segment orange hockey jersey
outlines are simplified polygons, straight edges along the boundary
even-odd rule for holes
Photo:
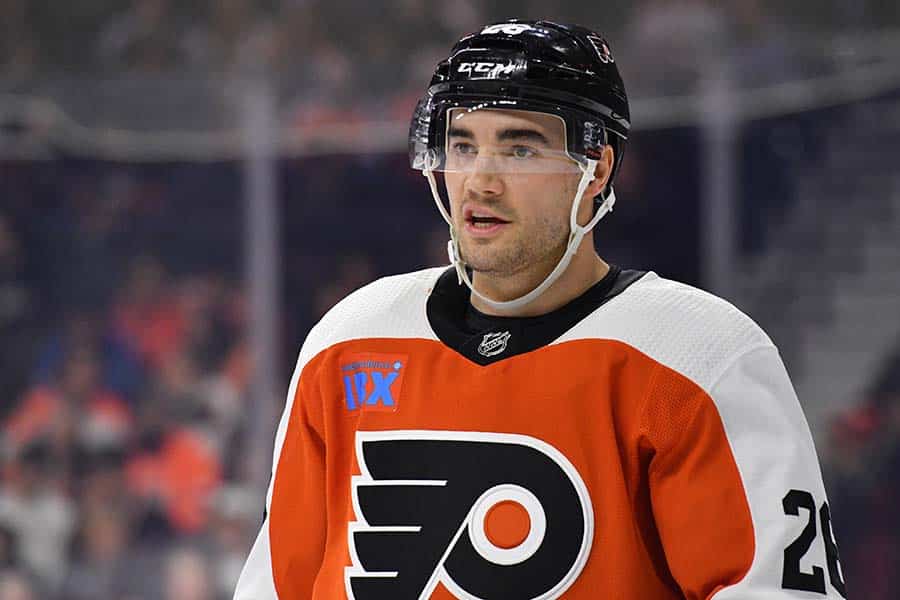
[[[537,318],[491,317],[475,312],[452,270],[434,269],[382,279],[346,297],[312,329],[301,351],[275,441],[274,465],[263,524],[237,585],[235,600],[438,599],[768,600],[846,597],[821,473],[808,426],[776,348],[755,322],[721,299],[654,274],[612,269],[603,280],[566,306]]]

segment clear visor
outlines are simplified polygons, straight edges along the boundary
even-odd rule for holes
[[[414,158],[414,168],[443,172],[464,173],[526,174],[531,173],[556,174],[575,174],[581,172],[581,165],[586,163],[586,157],[574,156],[567,151],[566,128],[562,118],[542,112],[472,107],[448,109],[443,147],[421,148]]]

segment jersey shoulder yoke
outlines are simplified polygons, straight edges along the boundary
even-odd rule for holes
[[[447,267],[437,267],[398,275],[383,277],[351,293],[331,308],[309,332],[300,354],[299,364],[303,365],[325,349],[339,343],[356,339],[375,338],[413,338],[436,339],[426,317],[426,303],[432,287]]]
[[[758,347],[771,346],[772,342],[763,330],[748,316],[724,299],[689,285],[660,277],[650,272],[590,315],[556,341],[558,343],[583,339],[609,339],[623,342],[660,363],[680,373],[708,391],[725,369],[739,356]]]

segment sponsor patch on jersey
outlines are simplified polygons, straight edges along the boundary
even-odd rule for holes
[[[345,406],[348,412],[366,411],[387,412],[395,412],[399,407],[399,399],[408,357],[408,355],[380,353],[354,353],[344,357],[340,364],[340,372],[343,384]]]

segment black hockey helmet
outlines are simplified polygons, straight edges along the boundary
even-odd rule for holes
[[[629,106],[624,86],[608,44],[600,35],[586,28],[543,21],[510,20],[484,27],[480,32],[464,36],[452,48],[449,58],[439,63],[425,95],[419,102],[412,118],[409,135],[410,162],[414,169],[440,169],[441,151],[445,144],[447,111],[453,108],[492,108],[535,111],[556,115],[565,122],[567,153],[574,159],[583,163],[590,158],[598,158],[604,144],[611,144],[615,157],[607,192],[621,164],[630,126]]]

